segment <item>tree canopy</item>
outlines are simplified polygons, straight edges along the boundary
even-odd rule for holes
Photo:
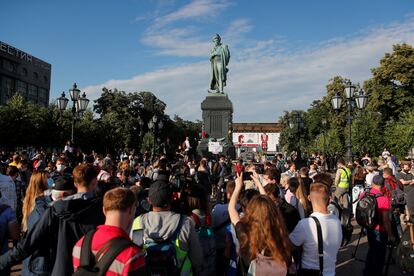
[[[369,96],[367,107],[363,110],[359,110],[355,107],[352,112],[353,120],[351,128],[353,151],[357,156],[366,152],[372,155],[379,155],[385,146],[399,157],[403,159],[414,146],[413,135],[413,116],[412,107],[414,103],[414,48],[407,44],[398,44],[393,46],[393,52],[385,54],[377,68],[371,69],[372,77],[364,82],[362,86]],[[344,155],[348,139],[349,130],[346,119],[347,112],[345,100],[340,111],[334,111],[331,105],[331,99],[336,92],[344,98],[344,85],[349,80],[341,76],[334,76],[326,86],[326,95],[319,100],[315,100],[307,111],[300,111],[305,123],[301,135],[302,139],[300,145],[302,151],[312,152],[316,151],[323,152],[323,135],[325,135],[326,143],[325,152],[330,155],[335,154]],[[285,150],[289,151],[297,148],[290,138],[293,132],[288,127],[288,118],[292,117],[292,113],[298,111],[286,112],[279,120],[285,127],[281,135],[281,143]],[[328,121],[326,127],[321,126],[323,117]]]
[[[163,142],[168,136],[175,145],[182,143],[186,136],[195,137],[201,132],[201,122],[186,121],[177,116],[172,120],[165,112],[166,104],[152,93],[147,91],[128,93],[114,89],[103,88],[101,96],[95,101],[93,107],[88,109],[75,123],[75,144],[85,151],[111,152],[128,149],[134,149],[141,150],[143,143],[148,146],[153,144],[153,130],[149,128],[148,124],[156,114],[158,122],[162,121],[163,127],[159,124],[156,125],[156,139],[158,144]],[[12,148],[34,146],[34,147],[61,148],[70,137],[72,118],[71,110],[60,112],[54,103],[47,107],[42,107],[26,101],[17,93],[8,100],[7,104],[0,107],[0,147]]]

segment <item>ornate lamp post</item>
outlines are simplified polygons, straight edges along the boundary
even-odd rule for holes
[[[72,145],[74,142],[74,129],[75,121],[83,116],[84,111],[86,111],[88,104],[90,100],[86,98],[86,96],[85,92],[80,96],[81,92],[77,87],[76,83],[75,82],[73,86],[69,91],[70,97],[73,104],[71,109],[72,111],[72,120],[71,135],[71,139]],[[57,100],[59,110],[63,112],[66,108],[69,101],[65,96],[65,92],[62,92],[61,96]]]
[[[158,128],[158,130],[162,129],[163,125],[163,123],[160,119],[160,121],[158,121],[159,119],[155,114],[150,121],[149,120],[148,127],[151,131],[152,129],[153,137],[153,144],[151,154],[153,159],[155,155],[156,141],[156,133]]]
[[[365,108],[367,101],[367,96],[361,88],[358,92],[355,85],[348,81],[345,86],[345,96],[347,104],[347,123],[349,130],[349,134],[347,146],[347,151],[346,156],[347,162],[352,162],[353,155],[352,150],[352,132],[351,127],[353,118],[352,113],[354,107],[353,105],[355,101],[357,108],[361,110]],[[342,103],[342,99],[338,92],[335,92],[335,94],[332,98],[331,102],[334,110],[340,110]]]

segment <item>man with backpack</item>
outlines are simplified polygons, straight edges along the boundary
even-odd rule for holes
[[[122,188],[115,188],[106,193],[103,200],[103,206],[105,217],[105,224],[97,227],[97,229],[89,232],[77,242],[73,250],[73,264],[76,276],[87,275],[87,272],[91,272],[95,269],[96,273],[109,273],[112,275],[143,275],[145,271],[145,263],[144,256],[140,249],[133,243],[127,233],[130,231],[134,217],[136,200],[134,194],[130,189]],[[91,259],[99,261],[91,263]]]
[[[403,193],[404,188],[401,184],[395,177],[391,168],[384,168],[383,173],[385,190],[387,195],[391,201],[391,206],[394,207],[404,207],[405,203],[405,198],[404,191]],[[405,208],[401,208],[402,210]]]
[[[405,208],[406,202],[404,188],[400,181],[396,179],[391,168],[384,168],[383,174],[384,180],[384,188],[388,197],[391,202],[391,222],[393,229],[394,233],[396,234],[398,239],[400,239],[402,235],[402,229],[400,215],[405,213]]]
[[[90,165],[83,164],[75,167],[73,171],[74,184],[77,190],[76,194],[69,196],[62,200],[58,200],[45,211],[37,223],[13,249],[4,254],[0,258],[0,270],[6,267],[17,263],[29,256],[39,249],[50,250],[51,254],[51,259],[54,261],[51,275],[61,276],[73,274],[73,267],[71,255],[72,250],[76,242],[84,235],[91,230],[95,229],[97,225],[103,224],[105,220],[102,209],[102,198],[95,198],[94,193],[97,182],[97,173],[94,167]]]
[[[335,192],[335,197],[340,204],[344,208],[348,208],[350,204],[349,203],[349,199],[348,199],[351,180],[352,175],[350,169],[346,167],[345,162],[343,159],[339,159],[337,164],[338,166],[338,170],[337,170],[334,183],[336,187]]]
[[[170,184],[165,181],[158,180],[151,184],[149,191],[149,201],[153,208],[151,212],[141,215],[134,220],[132,228],[132,238],[135,244],[144,249],[147,275],[175,275],[179,274],[184,275],[192,275],[193,271],[197,272],[200,271],[203,265],[203,259],[202,252],[194,224],[189,217],[171,212],[172,190]]]
[[[367,235],[369,247],[367,254],[364,275],[382,275],[383,264],[384,264],[388,240],[389,241],[395,242],[395,237],[392,231],[390,216],[390,207],[391,203],[389,198],[383,193],[384,185],[384,177],[377,175],[373,177],[372,188],[368,191],[362,194],[356,210],[356,219],[359,225],[367,230]]]

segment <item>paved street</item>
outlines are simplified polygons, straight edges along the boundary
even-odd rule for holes
[[[340,250],[338,254],[337,267],[336,272],[338,276],[354,276],[361,275],[365,265],[365,258],[367,253],[368,245],[366,236],[362,237],[356,255],[356,259],[351,259],[353,253],[357,244],[358,239],[360,231],[360,227],[356,223],[354,219],[353,223],[354,227],[354,232],[351,243],[346,246]],[[388,275],[390,276],[407,275],[409,274],[403,274],[397,264],[390,264]],[[393,255],[395,258],[395,249]]]

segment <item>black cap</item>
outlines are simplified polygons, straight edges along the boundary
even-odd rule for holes
[[[172,190],[169,183],[165,181],[159,180],[156,181],[150,185],[149,192],[149,198],[153,207],[156,207],[165,208],[169,206],[171,202],[172,198]]]
[[[68,176],[65,175],[65,176],[58,177],[54,182],[53,187],[54,190],[64,191],[71,190],[76,190],[75,185],[74,187],[74,182],[72,177]]]

